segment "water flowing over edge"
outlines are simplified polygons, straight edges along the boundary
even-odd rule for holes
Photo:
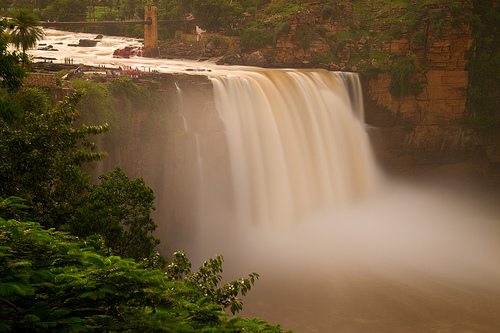
[[[347,203],[372,191],[377,181],[377,170],[363,122],[362,98],[358,75],[353,73],[338,73],[323,71],[273,71],[246,72],[242,71],[226,76],[212,76],[215,102],[221,118],[225,125],[229,146],[232,174],[239,222],[246,219],[265,225],[294,223],[312,212],[329,206]]]
[[[263,277],[245,300],[245,316],[257,316],[300,332],[364,332],[368,333],[433,332],[481,332],[496,333],[500,324],[498,317],[500,264],[499,230],[495,223],[485,223],[484,212],[472,205],[469,196],[461,197],[448,191],[434,190],[414,184],[398,184],[384,178],[379,187],[376,180],[364,199],[344,207],[334,207],[301,219],[295,207],[286,216],[299,219],[294,225],[287,219],[270,221],[280,210],[274,211],[258,197],[252,204],[243,204],[240,213],[257,205],[263,224],[238,225],[239,233],[231,229],[234,219],[223,212],[226,206],[214,205],[219,214],[196,214],[200,224],[175,235],[183,246],[187,238],[196,236],[199,250],[187,253],[195,260],[204,260],[217,253],[224,254],[226,261],[225,275],[239,277],[251,271],[257,271]],[[125,65],[156,69],[162,72],[211,75],[212,82],[223,81],[222,76],[248,77],[242,68],[217,66],[213,64],[174,60],[137,58],[127,59],[112,59],[113,48],[128,45],[129,41],[119,37],[104,38],[104,42],[91,49],[76,49],[65,44],[95,36],[53,31],[47,38],[59,51],[29,51],[34,54],[62,59],[69,56],[85,64],[113,66]],[[149,181],[156,193],[169,192],[192,209],[192,203],[200,201],[183,191],[186,187],[196,187],[193,182],[182,183],[180,188],[160,187],[165,177],[179,177],[171,171],[186,168],[183,164],[155,176],[162,181]],[[254,68],[252,75],[272,77],[291,72],[299,76],[323,75],[322,71],[307,71],[279,70],[269,74],[269,70]],[[167,206],[164,211],[174,211],[166,221],[158,220],[158,224],[183,223],[187,220],[195,220],[194,214],[178,223],[177,207]],[[196,132],[191,142],[197,154],[206,148],[206,137]],[[329,73],[340,80],[335,85],[357,86],[349,73]],[[207,169],[214,163],[205,155],[196,159],[194,178],[198,178],[198,166]],[[218,183],[201,176],[207,187],[197,187],[210,195],[218,191]],[[359,110],[360,99],[342,92],[335,98],[346,104],[349,95],[354,110]],[[246,187],[258,189],[240,195],[254,196],[262,186],[242,180]],[[171,232],[170,226],[160,236],[165,244]],[[321,128],[324,124],[311,121],[303,122],[297,120],[300,125],[313,124]],[[317,140],[313,137],[305,140],[292,139],[304,145]],[[360,121],[355,127],[363,128],[361,113],[354,112]],[[378,180],[377,167],[359,166],[373,171]],[[231,202],[226,195],[222,200],[212,200],[211,203]],[[269,118],[274,121],[283,116],[271,114]],[[287,145],[279,140],[270,147]],[[164,171],[163,163],[151,167]],[[266,123],[263,129],[280,126]],[[267,225],[277,223],[276,228],[261,228]],[[280,175],[279,179],[286,183],[289,178]],[[185,122],[182,130],[192,130]],[[185,146],[179,143],[179,150],[186,151]],[[232,172],[225,175],[237,180]],[[268,146],[267,141],[260,141],[260,145]],[[265,166],[265,162],[259,162],[258,167]],[[287,162],[283,153],[280,160]],[[238,187],[233,179],[232,188]],[[133,40],[130,45],[141,44]],[[243,122],[243,130],[249,130]],[[288,199],[286,207],[294,197]]]

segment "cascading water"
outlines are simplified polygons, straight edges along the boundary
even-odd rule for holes
[[[31,51],[35,56],[73,58],[75,63],[136,66],[156,69],[163,73],[184,72],[188,68],[210,76],[213,86],[215,106],[223,123],[214,115],[207,116],[198,112],[202,103],[210,104],[212,96],[203,96],[210,88],[191,91],[185,86],[177,87],[181,118],[177,130],[158,146],[166,148],[165,156],[153,156],[145,181],[157,193],[158,221],[162,244],[174,246],[163,250],[166,256],[179,249],[187,250],[195,265],[219,253],[225,256],[224,274],[227,279],[234,279],[256,270],[262,277],[244,300],[244,316],[256,316],[300,333],[344,333],[419,333],[468,332],[497,333],[500,323],[500,239],[498,215],[487,216],[485,208],[473,204],[472,195],[462,196],[453,191],[425,187],[415,184],[400,184],[381,176],[374,162],[365,129],[360,84],[356,74],[321,71],[269,70],[215,66],[208,63],[158,59],[113,59],[111,45],[118,48],[128,45],[139,45],[138,41],[106,36],[97,48],[76,49],[67,45],[92,36],[49,30],[45,43],[57,45],[58,51]]]
[[[351,107],[357,101],[351,98],[338,76],[346,77],[355,82],[359,79],[355,74],[325,72],[268,71],[264,72],[241,72],[236,75],[213,76],[215,101],[226,129],[229,147],[238,222],[271,225],[284,225],[293,223],[313,212],[328,206],[346,203],[373,190],[377,179],[369,141],[362,122],[362,112]]]
[[[255,70],[211,75],[215,105],[223,122],[230,163],[224,179],[229,178],[232,200],[216,200],[221,193],[217,181],[206,187],[193,257],[204,259],[217,253],[225,254],[229,277],[238,277],[253,270],[261,273],[262,279],[246,299],[244,315],[261,317],[301,332],[442,332],[454,327],[475,328],[478,321],[487,320],[481,332],[493,332],[500,320],[494,319],[494,309],[500,309],[499,285],[496,281],[500,278],[498,227],[484,222],[481,210],[473,209],[464,199],[444,191],[420,190],[391,182],[381,175],[374,161],[365,128],[359,79],[356,74],[321,71]],[[491,308],[478,310],[462,305],[464,298],[480,303],[491,302]],[[450,310],[461,319],[449,317]],[[471,291],[469,286],[485,288]]]

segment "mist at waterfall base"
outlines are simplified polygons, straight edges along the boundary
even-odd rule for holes
[[[201,171],[202,194],[194,244],[188,253],[197,265],[218,253],[225,256],[225,279],[232,280],[254,271],[262,275],[253,290],[245,297],[243,316],[255,316],[300,332],[496,332],[500,326],[499,312],[500,308],[500,234],[498,216],[488,207],[474,204],[476,197],[441,188],[390,180],[380,172],[374,160],[363,120],[362,100],[357,75],[316,71],[254,71],[212,77],[215,103],[225,127],[231,164],[224,175]],[[210,146],[204,145],[205,153],[201,152],[200,167],[209,164]],[[219,179],[231,178],[231,189],[217,185]]]
[[[30,50],[34,56],[55,58],[54,62],[62,62],[69,56],[76,63],[103,65],[109,68],[127,65],[164,72],[205,73],[212,76],[216,106],[224,125],[223,140],[214,140],[211,133],[191,133],[197,170],[190,181],[177,188],[164,186],[165,172],[158,172],[146,180],[160,200],[163,195],[180,197],[193,212],[179,222],[188,226],[177,234],[168,227],[175,219],[158,216],[159,234],[163,255],[170,256],[174,250],[186,250],[195,267],[216,254],[224,255],[224,276],[226,280],[236,279],[254,271],[262,276],[244,300],[243,316],[258,317],[299,333],[328,332],[380,333],[403,332],[498,332],[500,325],[500,220],[498,201],[485,204],[491,197],[466,187],[451,188],[398,181],[383,175],[374,161],[364,123],[361,96],[356,76],[322,71],[267,71],[218,66],[205,62],[139,58],[113,59],[113,49],[141,44],[137,40],[106,36],[93,48],[70,47],[81,38],[94,38],[92,34],[81,34],[47,29],[44,43],[56,45],[59,51]],[[191,95],[179,90],[180,104],[189,110]],[[180,178],[186,166],[180,165],[170,169],[180,172],[169,176]],[[187,120],[179,131],[195,131]],[[185,187],[195,187],[199,195],[189,195],[194,191]],[[162,211],[163,202],[157,201],[158,211]],[[184,156],[191,153],[181,146]],[[150,168],[161,171],[161,165]]]

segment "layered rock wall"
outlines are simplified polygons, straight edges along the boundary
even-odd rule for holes
[[[227,48],[212,52],[210,56],[221,56],[219,64],[249,65],[267,67],[321,68],[335,70],[360,72],[363,77],[367,119],[377,154],[383,165],[392,172],[418,176],[436,170],[461,169],[466,177],[500,179],[500,170],[497,165],[500,137],[498,133],[477,133],[464,124],[470,112],[467,107],[468,76],[466,55],[472,44],[471,28],[468,23],[471,12],[471,1],[465,0],[457,2],[436,2],[423,5],[417,4],[399,5],[392,2],[374,4],[368,1],[352,2],[347,1],[319,2],[293,1],[302,5],[301,9],[285,15],[276,14],[268,18],[261,26],[262,35],[276,33],[279,37],[276,44],[258,48],[246,48],[242,44],[240,52],[230,52]],[[419,72],[411,81],[421,86],[421,93],[396,98],[390,91],[391,71],[395,64],[409,53],[416,55]],[[226,45],[235,37],[225,37]]]

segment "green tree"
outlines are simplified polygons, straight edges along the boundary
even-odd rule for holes
[[[8,21],[0,21],[0,119],[4,121],[7,125],[13,124],[19,120],[22,116],[22,110],[18,107],[16,94],[23,84],[23,80],[26,75],[25,69],[20,65],[23,61],[27,62],[27,58],[23,55],[16,52],[8,52],[7,47],[10,36],[5,32],[8,26]]]
[[[228,0],[193,0],[192,10],[197,22],[198,26],[203,29],[209,31],[216,31],[220,29],[226,29],[239,22],[243,17],[243,9],[239,3]]]
[[[42,16],[45,20],[68,21],[85,21],[87,13],[87,0],[56,0],[42,10]]]
[[[129,259],[99,254],[88,242],[79,241],[66,233],[43,229],[39,224],[0,218],[0,332],[181,332],[246,332],[283,333],[279,325],[271,325],[256,318],[250,320],[239,317],[228,318],[219,305],[212,302],[210,298],[205,296],[200,288],[196,288],[188,282],[172,279],[159,270],[147,269],[144,265]],[[0,202],[0,213],[5,206],[5,202]],[[219,262],[213,267],[219,271]],[[202,276],[213,276],[210,272]]]
[[[27,88],[23,89],[19,95],[19,105],[23,112],[33,113],[37,113],[41,110],[48,110],[53,106],[47,93],[47,92],[40,88]]]
[[[120,9],[121,13],[123,19],[138,19],[139,17],[139,12],[143,12],[141,0],[124,0],[122,4]],[[140,17],[143,18],[143,15]]]
[[[248,278],[242,278],[220,285],[222,280],[222,266],[224,259],[221,254],[204,262],[197,272],[191,272],[191,263],[184,251],[179,251],[174,253],[173,261],[167,267],[166,274],[172,280],[182,280],[190,286],[199,290],[206,296],[210,298],[212,302],[220,305],[224,308],[229,307],[233,314],[242,310],[243,304],[242,300],[238,297],[240,293],[244,296],[259,278],[259,276],[256,272],[249,274]]]
[[[34,88],[27,88],[20,92],[12,105],[23,115],[17,123],[10,123],[0,119],[0,197],[16,196],[24,198],[31,209],[27,214],[28,218],[48,226],[71,231],[78,236],[103,235],[107,247],[113,248],[115,254],[138,259],[148,259],[161,265],[161,259],[154,250],[159,241],[150,234],[157,227],[150,215],[154,207],[154,195],[152,190],[144,184],[142,179],[130,180],[122,170],[118,168],[107,176],[101,175],[101,184],[91,185],[90,176],[81,170],[83,163],[100,160],[106,153],[97,153],[95,140],[91,140],[93,136],[104,133],[109,129],[108,125],[100,126],[101,117],[92,121],[95,125],[82,124],[74,126],[81,114],[75,109],[87,91],[83,90],[67,98],[53,108],[45,90]],[[85,85],[92,98],[101,96],[102,108],[87,103],[83,110],[90,115],[103,112],[114,112],[115,101],[110,91],[106,89],[109,85]],[[143,96],[144,91],[129,81],[118,81],[115,86],[116,92],[130,94],[129,98]],[[97,93],[100,91],[108,92],[102,96]],[[0,93],[7,93],[4,89]]]
[[[35,4],[33,1],[27,0],[13,0],[12,3],[11,7],[13,8],[20,9],[27,9],[32,10],[35,8]]]
[[[104,135],[99,137],[100,140],[99,145],[103,149],[111,149],[112,147],[121,143],[126,143],[130,132],[131,126],[126,128],[127,137],[120,131],[120,123],[127,122],[129,112],[125,110],[126,116],[122,114],[118,115],[116,107],[118,101],[112,94],[109,88],[111,84],[97,83],[91,80],[72,80],[72,86],[76,89],[84,89],[85,93],[82,97],[77,106],[81,114],[76,124],[97,125],[107,123],[110,125],[110,131]]]
[[[108,126],[81,126],[77,127],[73,125],[79,114],[75,107],[81,97],[82,91],[66,98],[54,108],[40,108],[31,112],[25,112],[19,123],[11,125],[0,119],[0,180],[0,197],[16,196],[24,198],[32,208],[31,218],[48,227],[58,227],[72,215],[77,204],[84,194],[91,178],[79,168],[84,163],[101,159],[106,154],[96,152],[95,144],[89,141],[88,136],[100,134],[108,130]]]
[[[142,178],[132,180],[118,167],[108,175],[100,175],[100,184],[88,186],[88,195],[83,197],[78,209],[70,224],[72,233],[79,236],[87,236],[95,234],[102,235],[107,246],[112,249],[114,254],[139,260],[149,257],[154,254],[154,249],[161,241],[150,234],[158,227],[150,216],[155,207],[153,202],[155,197],[151,188],[146,186]]]
[[[5,89],[12,92],[16,92],[22,86],[24,78],[26,75],[26,70],[20,66],[20,63],[26,60],[22,55],[16,52],[9,52],[7,48],[10,36],[6,32],[6,28],[11,25],[6,21],[0,21],[0,88]]]
[[[27,50],[35,46],[38,40],[42,39],[44,35],[43,29],[38,26],[39,22],[39,19],[27,9],[22,9],[15,12],[12,22],[13,26],[11,33],[12,38],[11,41],[18,49],[21,48],[23,54],[26,54],[26,50]]]

